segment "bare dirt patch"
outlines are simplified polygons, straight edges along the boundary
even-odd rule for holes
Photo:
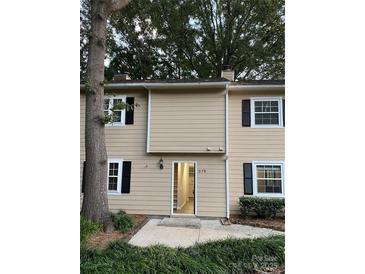
[[[90,236],[88,239],[86,244],[87,248],[92,249],[104,249],[108,246],[110,242],[117,240],[128,240],[144,225],[148,218],[144,215],[128,215],[133,218],[134,224],[134,226],[131,231],[125,233],[118,231],[114,231],[109,233],[103,232],[99,232]]]
[[[265,219],[263,219],[255,217],[245,217],[245,218],[240,215],[232,215],[230,219],[229,217],[228,223],[233,224],[249,225],[251,226],[264,228],[268,228],[281,231],[285,231],[285,219],[284,217],[280,217]]]

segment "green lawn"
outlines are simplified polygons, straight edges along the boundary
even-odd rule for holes
[[[155,246],[143,248],[130,245],[122,241],[113,242],[105,251],[81,249],[81,263],[80,267],[81,273],[246,273],[265,266],[284,266],[284,236],[275,236],[273,237],[250,240],[231,239],[196,245],[192,247],[175,249],[162,246]]]

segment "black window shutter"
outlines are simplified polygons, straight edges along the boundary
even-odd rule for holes
[[[86,167],[86,161],[83,161],[83,166],[82,181],[82,193],[84,193],[85,179],[86,173],[86,169],[85,171]]]
[[[251,108],[250,101],[251,100],[242,100],[242,126],[245,127],[250,127],[251,125],[251,113],[250,106]]]
[[[247,195],[252,195],[253,193],[253,183],[252,168],[252,164],[250,163],[245,163],[243,164],[244,182],[244,194]]]
[[[121,193],[130,193],[130,188],[131,172],[131,168],[132,162],[130,161],[123,161],[122,179],[122,182]]]
[[[126,111],[125,120],[125,124],[134,124],[134,109],[127,109]],[[133,105],[134,103],[134,97],[127,97],[126,99],[126,103],[130,105]]]
[[[283,126],[285,126],[285,99],[283,99],[282,102],[282,108],[283,122]]]

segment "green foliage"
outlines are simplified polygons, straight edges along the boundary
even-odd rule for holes
[[[253,239],[230,239],[196,245],[192,247],[175,249],[159,245],[143,248],[130,245],[122,241],[113,242],[106,250],[81,250],[81,263],[80,267],[81,273],[244,273],[253,272],[268,266],[279,267],[284,265],[284,251],[285,241],[283,236],[272,236],[272,237]]]
[[[100,118],[101,122],[105,125],[106,124],[112,123],[116,121],[118,117],[115,112],[115,111],[119,110],[123,110],[126,109],[127,111],[132,110],[136,109],[135,108],[140,106],[141,105],[137,103],[133,104],[129,104],[124,102],[119,102],[119,103],[114,104],[112,109],[110,109],[110,114],[105,114],[101,117]]]
[[[80,218],[80,244],[82,247],[85,243],[88,237],[93,234],[102,230],[102,225],[94,222],[88,219],[81,215]]]
[[[242,196],[244,197],[240,197],[239,202],[241,212],[243,216],[247,216],[249,212],[253,212],[252,211],[256,213],[258,217],[264,218],[271,217],[275,217],[278,211],[284,209],[285,207],[285,199],[281,198],[270,198],[252,197]]]
[[[120,210],[118,213],[114,214],[112,214],[112,220],[116,229],[122,232],[127,232],[133,228],[134,224],[134,223],[131,217],[127,215],[124,211]]]
[[[105,77],[110,80],[115,73],[128,72],[132,79],[143,79],[156,78],[165,79],[170,78],[174,79],[187,78],[219,77],[223,66],[227,64],[232,66],[238,79],[284,79],[285,66],[285,9],[284,0],[229,0],[140,0],[130,2],[126,8],[119,12],[112,14],[107,30],[107,38],[106,42],[107,58],[110,62],[105,71]],[[83,78],[86,70],[88,43],[90,28],[90,0],[81,0],[80,33],[80,73]]]
[[[284,79],[284,35],[285,31],[284,12],[284,0],[259,1],[255,0],[233,0],[229,1],[217,0],[140,0],[132,2],[122,11],[113,15],[109,23],[115,34],[114,41],[110,43],[110,64],[106,71],[107,77],[111,77],[113,73],[122,72],[129,72],[132,79],[163,78],[189,78],[220,77],[223,65],[227,64],[232,65],[236,75],[240,79]]]

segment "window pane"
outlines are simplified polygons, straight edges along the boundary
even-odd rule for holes
[[[272,114],[270,123],[273,124],[278,125],[279,123],[278,114]]]
[[[262,112],[263,111],[262,108],[262,102],[260,101],[256,101],[255,104],[255,112]]]
[[[116,106],[116,105],[121,103],[124,101],[121,99],[114,99],[113,101],[113,105]]]
[[[274,193],[282,193],[281,181],[275,181],[274,186]]]
[[[118,176],[118,171],[119,163],[110,163],[109,166],[109,176]]]
[[[269,168],[265,169],[265,178],[274,178],[274,172],[271,167],[267,167]]]
[[[257,166],[256,169],[256,177],[259,178],[265,178],[264,166]]]
[[[119,178],[115,177],[109,177],[108,191],[109,190],[116,191],[117,189],[117,179]]]
[[[267,192],[265,190],[265,180],[258,180],[257,183],[257,192],[259,193],[263,193]]]
[[[263,114],[255,114],[255,124],[263,124]]]
[[[108,110],[109,108],[109,99],[104,99],[104,110]]]
[[[271,124],[271,114],[263,114],[262,119],[263,124]]]
[[[278,101],[271,101],[271,106],[274,107],[278,107]]]
[[[255,124],[261,125],[265,125],[265,124],[269,125],[273,124],[274,125],[278,125],[279,123],[278,113],[266,113],[260,114],[262,113],[256,113],[255,116]]]
[[[274,177],[272,178],[281,178],[281,167],[279,166],[274,166],[273,169]]]
[[[118,110],[119,111],[114,111],[114,117],[113,122],[117,122],[120,123],[121,121],[121,115],[122,111]]]

